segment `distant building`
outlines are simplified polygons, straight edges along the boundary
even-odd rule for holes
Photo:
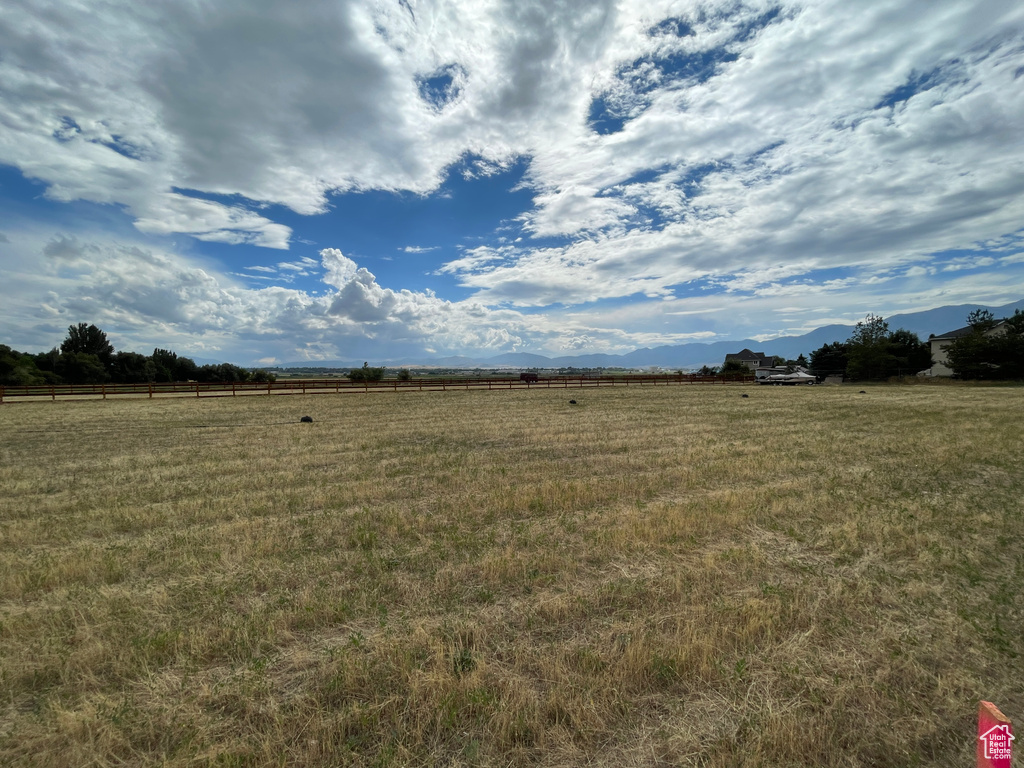
[[[753,352],[748,349],[744,349],[740,352],[725,355],[725,362],[735,361],[743,364],[750,369],[756,372],[760,368],[773,366],[774,358],[759,352]]]
[[[970,325],[939,335],[931,335],[929,339],[933,364],[926,375],[947,377],[952,376],[954,372],[948,365],[947,349],[956,339],[969,335],[975,330]],[[992,327],[985,332],[985,336],[1000,336],[1006,333],[1006,319],[995,321]]]

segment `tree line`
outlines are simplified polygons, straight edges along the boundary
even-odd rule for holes
[[[67,336],[58,347],[36,354],[17,351],[6,345],[0,345],[0,385],[15,386],[57,384],[137,383],[192,381],[208,383],[235,382],[266,382],[275,380],[274,375],[260,369],[249,369],[229,364],[199,365],[189,358],[177,355],[174,351],[157,348],[148,356],[134,352],[117,352],[103,331],[94,325],[80,323],[69,327]]]
[[[854,380],[880,380],[914,374],[933,367],[930,342],[922,341],[912,332],[902,329],[890,331],[885,319],[869,314],[864,321],[857,323],[853,334],[844,342],[827,343],[810,354],[810,373],[819,377],[838,375]],[[1017,309],[1012,317],[998,322],[989,310],[976,310],[968,315],[968,331],[952,341],[946,350],[948,365],[958,379],[1016,380],[1024,378],[1024,313]]]
[[[917,335],[904,329],[890,330],[886,321],[877,315],[868,315],[865,320],[857,323],[854,332],[846,341],[826,344],[810,354],[810,373],[819,377],[839,375],[852,380],[885,380],[889,378],[915,374],[932,366],[930,344],[919,339]]]

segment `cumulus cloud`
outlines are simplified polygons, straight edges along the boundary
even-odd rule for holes
[[[138,244],[113,241],[92,241],[69,235],[46,240],[40,233],[25,233],[17,241],[9,276],[21,299],[6,310],[20,336],[4,340],[24,345],[53,346],[69,324],[86,320],[107,329],[118,348],[148,348],[157,343],[188,354],[219,355],[242,361],[272,356],[278,360],[364,355],[373,350],[383,357],[398,344],[417,350],[430,343],[447,350],[513,351],[527,337],[542,344],[545,333],[527,318],[509,310],[492,310],[474,302],[449,302],[428,292],[396,291],[380,286],[373,275],[333,247],[320,252],[325,290],[321,296],[282,286],[250,288],[192,258]]]

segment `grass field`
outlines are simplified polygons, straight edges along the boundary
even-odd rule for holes
[[[910,387],[707,387],[613,389],[17,404],[0,408],[0,764],[18,766],[906,766],[973,766],[976,702],[984,697],[1024,723],[1024,513],[1024,388]]]

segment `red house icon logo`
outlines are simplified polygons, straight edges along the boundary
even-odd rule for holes
[[[983,744],[984,758],[990,761],[991,766],[1010,766],[1011,754],[1011,742],[1015,739],[1008,724],[999,724],[992,727],[978,737]]]

